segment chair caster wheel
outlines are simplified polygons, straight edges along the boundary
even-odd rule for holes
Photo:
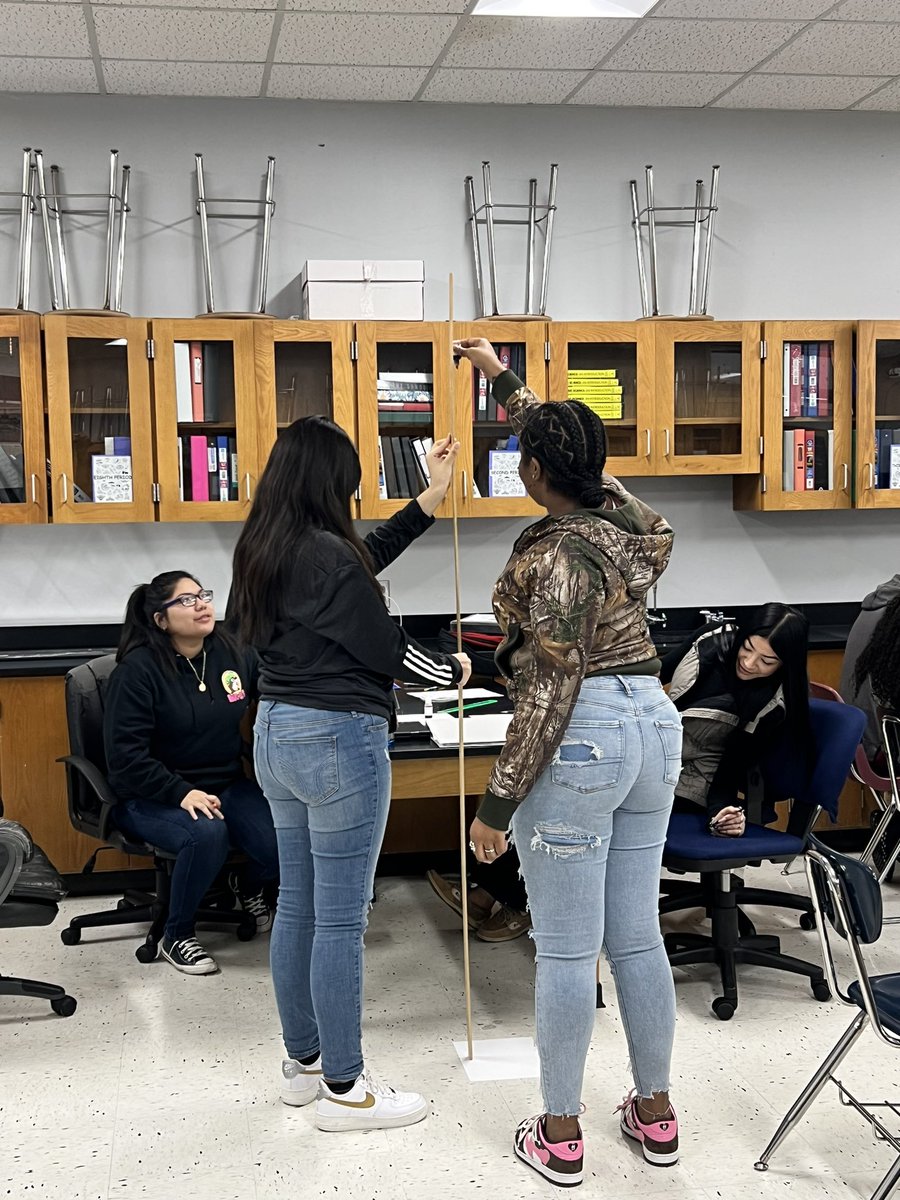
[[[239,924],[236,931],[238,940],[244,942],[252,940],[256,936],[257,928],[255,918],[252,921]]]
[[[138,947],[135,952],[135,956],[138,961],[142,963],[148,963],[153,962],[157,959],[158,951],[157,943],[145,942]]]
[[[816,919],[814,914],[805,912],[800,917],[799,922],[800,928],[808,932],[816,929]]]
[[[713,1001],[711,1006],[713,1014],[721,1021],[726,1021],[732,1018],[736,1009],[736,1004],[723,997],[718,997]]]
[[[118,911],[122,911],[132,907],[128,900],[122,898],[117,901],[116,908]]]
[[[77,1001],[72,997],[67,994],[61,997],[50,1001],[52,1010],[59,1015],[65,1017],[69,1017],[75,1013],[77,1006]]]
[[[811,984],[812,994],[816,1000],[822,1002],[831,1000],[831,991],[826,981],[816,981]]]
[[[69,946],[79,944],[81,939],[81,932],[79,928],[75,927],[66,927],[61,931],[60,936],[62,943]]]
[[[754,1170],[760,1172],[764,1172],[768,1170],[768,1164],[760,1160],[754,1164]]]

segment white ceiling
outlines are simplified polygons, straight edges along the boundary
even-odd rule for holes
[[[900,110],[900,0],[661,0],[641,19],[511,18],[468,16],[475,0],[153,0],[0,0],[0,92],[301,98],[323,100],[800,109]]]

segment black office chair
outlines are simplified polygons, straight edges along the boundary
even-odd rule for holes
[[[116,909],[74,917],[60,935],[65,945],[79,944],[83,929],[150,922],[145,941],[134,952],[139,962],[148,963],[156,959],[168,913],[172,870],[176,855],[146,843],[138,842],[115,827],[116,798],[106,777],[107,766],[103,738],[103,714],[108,680],[117,663],[114,655],[105,655],[75,668],[66,675],[66,710],[71,753],[58,760],[66,765],[69,817],[75,829],[103,843],[85,865],[84,872],[91,873],[98,853],[105,848],[115,848],[128,855],[152,857],[155,876],[153,893],[129,891],[118,902]],[[252,939],[256,933],[255,917],[242,911],[208,905],[197,910],[197,923],[234,926],[241,942]],[[232,901],[229,893],[224,902]]]
[[[65,893],[62,879],[40,848],[34,845],[29,834],[20,824],[2,817],[3,807],[0,799],[0,928],[43,926],[52,923],[58,912],[58,903]],[[48,1000],[54,1012],[62,1016],[70,1016],[76,1011],[77,1001],[60,985],[18,977],[0,975],[0,995],[30,996]]]
[[[732,873],[766,862],[786,863],[801,855],[819,812],[825,810],[833,822],[837,814],[838,801],[865,726],[866,716],[856,707],[810,699],[810,719],[815,745],[815,761],[809,778],[801,782],[796,759],[785,749],[764,765],[765,784],[774,796],[794,796],[786,833],[749,823],[745,834],[737,839],[717,837],[708,832],[706,812],[672,814],[663,855],[663,867],[676,873],[699,873],[702,888],[686,895],[677,892],[660,903],[660,914],[704,906],[712,922],[711,936],[687,932],[666,933],[665,942],[670,964],[679,967],[701,964],[719,965],[723,994],[712,1002],[712,1010],[721,1021],[731,1019],[738,1005],[736,968],[739,963],[761,966],[806,976],[817,1001],[831,998],[822,967],[782,953],[778,937],[757,935],[737,905],[760,897],[762,901],[806,910],[810,905],[806,898],[745,887]]]
[[[811,836],[806,854],[806,870],[816,915],[825,968],[830,987],[842,1003],[859,1010],[848,1027],[785,1116],[754,1168],[767,1171],[770,1158],[788,1134],[793,1130],[829,1080],[835,1084],[842,1102],[857,1110],[873,1126],[877,1136],[900,1151],[900,1142],[872,1110],[878,1108],[896,1111],[896,1106],[885,1102],[864,1102],[856,1099],[834,1073],[869,1024],[881,1042],[894,1049],[900,1048],[900,972],[869,977],[861,947],[878,941],[883,927],[882,900],[878,879],[870,866],[835,852]],[[832,939],[836,936],[847,942],[855,977],[845,991],[841,987],[833,955]],[[900,1181],[900,1155],[874,1191],[872,1200],[886,1200]]]

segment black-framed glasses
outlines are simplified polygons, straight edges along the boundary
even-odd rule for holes
[[[178,596],[167,602],[160,607],[159,611],[163,611],[177,604],[190,608],[196,607],[197,603],[201,601],[206,604],[211,603],[214,597],[214,591],[207,589],[203,589],[197,593],[185,593]]]

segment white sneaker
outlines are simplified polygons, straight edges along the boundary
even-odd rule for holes
[[[346,1094],[333,1093],[324,1080],[320,1083],[316,1111],[316,1125],[319,1130],[332,1132],[402,1127],[419,1122],[428,1115],[428,1103],[424,1097],[415,1093],[401,1093],[374,1078],[368,1071],[364,1071]]]
[[[282,1074],[283,1078],[281,1094],[282,1103],[292,1106],[304,1106],[316,1099],[322,1074],[321,1055],[311,1064],[305,1065],[291,1058],[284,1059],[282,1063]]]

